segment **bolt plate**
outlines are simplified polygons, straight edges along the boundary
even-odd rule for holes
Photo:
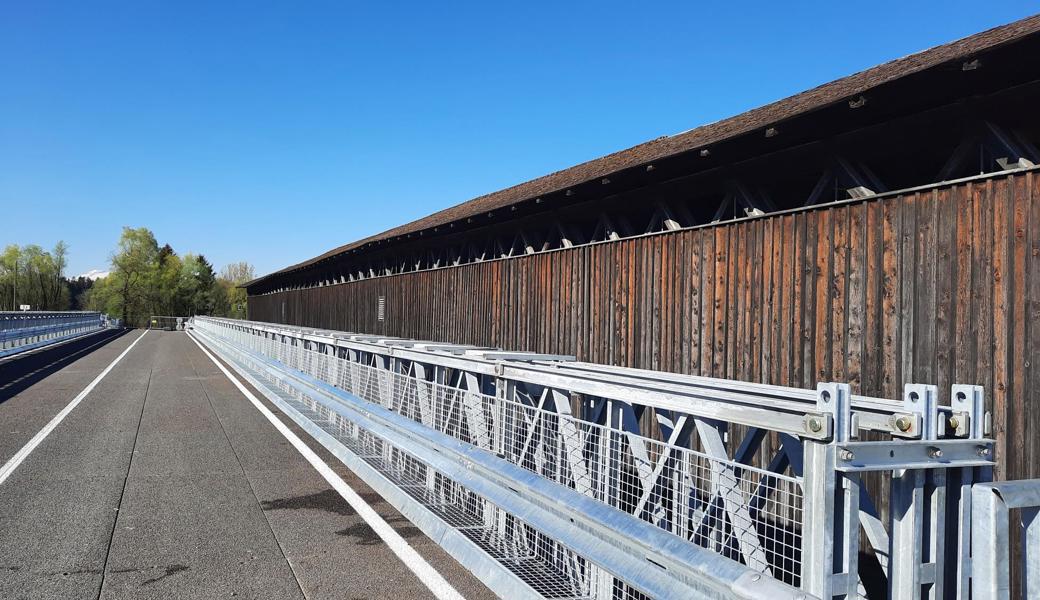
[[[968,467],[993,465],[993,440],[939,440],[915,441],[867,442],[851,442],[837,445],[838,449],[835,459],[835,469],[844,472],[871,471],[880,471],[902,469],[923,469]],[[850,451],[853,457],[849,460],[842,460],[843,450]],[[941,455],[935,456],[935,449],[941,450]],[[984,449],[986,454],[979,454]]]

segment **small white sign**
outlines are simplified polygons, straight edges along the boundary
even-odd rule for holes
[[[31,308],[31,306],[26,304],[22,304],[21,306],[20,304],[20,310],[23,311],[29,311]]]

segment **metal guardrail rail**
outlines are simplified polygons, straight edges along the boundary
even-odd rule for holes
[[[0,358],[59,342],[104,329],[107,325],[104,316],[98,312],[85,312],[75,311],[57,312],[25,311],[23,312],[0,312]]]
[[[496,590],[510,597],[582,597],[861,597],[877,591],[879,582],[860,578],[861,539],[881,575],[880,592],[892,598],[969,598],[972,484],[991,480],[993,442],[987,438],[981,387],[953,385],[948,406],[939,404],[936,386],[908,384],[902,399],[890,400],[851,395],[847,384],[822,383],[816,391],[583,363],[564,357],[197,316],[192,324],[199,337],[411,518]],[[890,519],[883,523],[861,476],[875,471],[885,478]]]

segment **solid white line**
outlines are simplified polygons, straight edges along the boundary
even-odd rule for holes
[[[114,367],[123,357],[127,355],[140,340],[147,334],[147,329],[129,346],[117,357],[38,433],[0,468],[0,485],[4,482],[11,474],[28,456],[61,422],[96,386]]]
[[[344,499],[397,556],[439,600],[463,600],[463,596],[411,546],[326,463],[304,442],[281,421],[196,339],[194,335],[188,335],[238,389],[272,424]]]

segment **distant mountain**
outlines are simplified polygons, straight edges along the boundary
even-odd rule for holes
[[[106,277],[111,273],[108,271],[104,271],[97,269],[93,269],[77,277],[90,279],[95,280]]]

